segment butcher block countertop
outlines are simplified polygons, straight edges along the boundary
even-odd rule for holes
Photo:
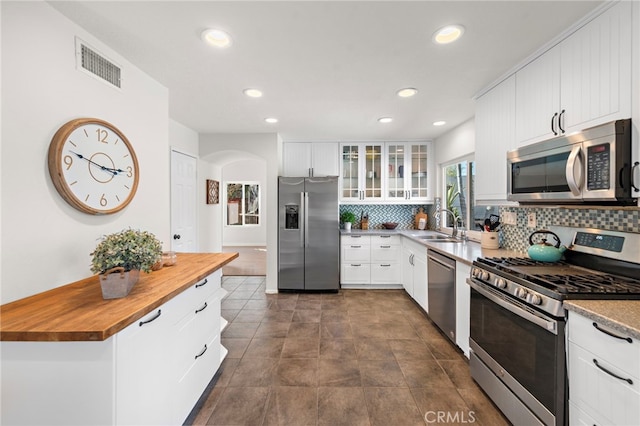
[[[167,266],[150,274],[140,273],[140,279],[125,298],[103,300],[99,279],[97,275],[0,306],[0,341],[102,341],[107,339],[239,256],[238,253],[178,253],[175,266]]]

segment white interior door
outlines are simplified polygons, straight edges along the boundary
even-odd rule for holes
[[[179,252],[195,252],[197,248],[197,243],[196,239],[197,231],[197,195],[196,191],[197,181],[197,159],[191,156],[172,150],[171,153],[171,235],[172,239],[171,250]]]

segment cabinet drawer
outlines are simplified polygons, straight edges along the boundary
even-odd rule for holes
[[[173,299],[181,299],[181,313],[178,319],[180,320],[191,313],[193,307],[197,305],[201,305],[209,296],[217,290],[221,290],[220,279],[221,276],[219,271],[217,271],[194,284]]]
[[[370,270],[371,272],[370,264],[366,263],[343,263],[341,266],[341,283],[350,284],[370,284]]]
[[[217,292],[198,305],[194,305],[189,315],[185,316],[181,322],[177,325],[177,329],[175,345],[176,357],[180,372],[192,362],[193,352],[198,350],[203,346],[204,342],[208,341],[215,335],[220,334],[221,312],[221,302]]]
[[[190,362],[186,369],[182,371],[177,383],[176,399],[173,403],[175,407],[174,420],[173,424],[183,424],[193,407],[220,366],[221,360],[220,353],[221,349],[219,336],[217,336],[207,341],[203,341],[197,351],[190,355]]]
[[[371,236],[371,244],[374,245],[382,244],[383,245],[399,245],[401,244],[401,240],[399,235],[373,235],[375,236]]]
[[[400,263],[393,263],[379,263],[371,264],[371,284],[401,284],[401,272]]]
[[[341,243],[344,244],[360,244],[369,245],[371,240],[371,236],[367,235],[342,235],[341,238]]]
[[[640,424],[640,384],[637,377],[633,377],[616,366],[602,359],[574,343],[569,343],[569,380],[570,398],[573,403],[590,416],[604,424],[631,425]],[[632,384],[611,375],[613,374],[632,380]],[[609,373],[602,370],[606,369]]]
[[[569,335],[569,340],[591,352],[598,357],[622,369],[632,376],[636,377],[640,377],[640,340],[632,338],[619,331],[610,328],[596,321],[591,320],[574,312],[570,312],[568,321]],[[624,339],[613,337],[600,330],[611,333]],[[597,329],[593,324],[597,324]],[[631,340],[631,344],[627,339],[627,338]]]
[[[371,246],[371,262],[399,262],[401,257],[401,245],[377,244]]]
[[[596,421],[583,411],[574,403],[570,402],[569,407],[569,424],[573,426],[590,426],[599,424]]]
[[[367,263],[370,262],[371,253],[369,245],[350,244],[352,245],[345,246],[343,245],[342,249],[342,253],[341,262],[363,262]]]

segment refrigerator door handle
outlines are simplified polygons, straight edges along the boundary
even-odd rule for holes
[[[308,247],[309,245],[309,216],[308,212],[309,202],[309,195],[308,191],[303,193],[304,203],[304,247]]]
[[[301,209],[300,216],[304,222],[304,226],[299,226],[300,238],[300,247],[304,248],[305,246],[305,235],[306,217],[305,194],[305,192],[300,192],[300,203]]]

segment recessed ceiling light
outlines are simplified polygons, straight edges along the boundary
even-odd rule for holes
[[[414,88],[404,88],[397,91],[397,95],[400,97],[405,98],[411,97],[417,94],[418,90]]]
[[[202,40],[215,47],[220,48],[226,48],[230,46],[232,42],[230,36],[225,32],[220,30],[214,29],[205,29],[201,34]]]
[[[432,123],[434,124],[432,125],[437,126],[442,126],[446,124],[446,121],[436,121]]]
[[[270,124],[274,124],[278,122],[278,120],[277,118],[269,117],[267,118],[265,118],[264,121]]]
[[[462,36],[464,32],[464,27],[460,25],[449,25],[440,29],[434,33],[433,37],[433,41],[437,44],[447,44],[452,42],[456,40]]]
[[[254,98],[258,98],[263,96],[263,94],[261,90],[250,88],[246,88],[248,89],[244,89],[243,92],[246,96]]]
[[[394,120],[390,117],[382,117],[378,119],[378,122],[383,123],[390,123]]]

